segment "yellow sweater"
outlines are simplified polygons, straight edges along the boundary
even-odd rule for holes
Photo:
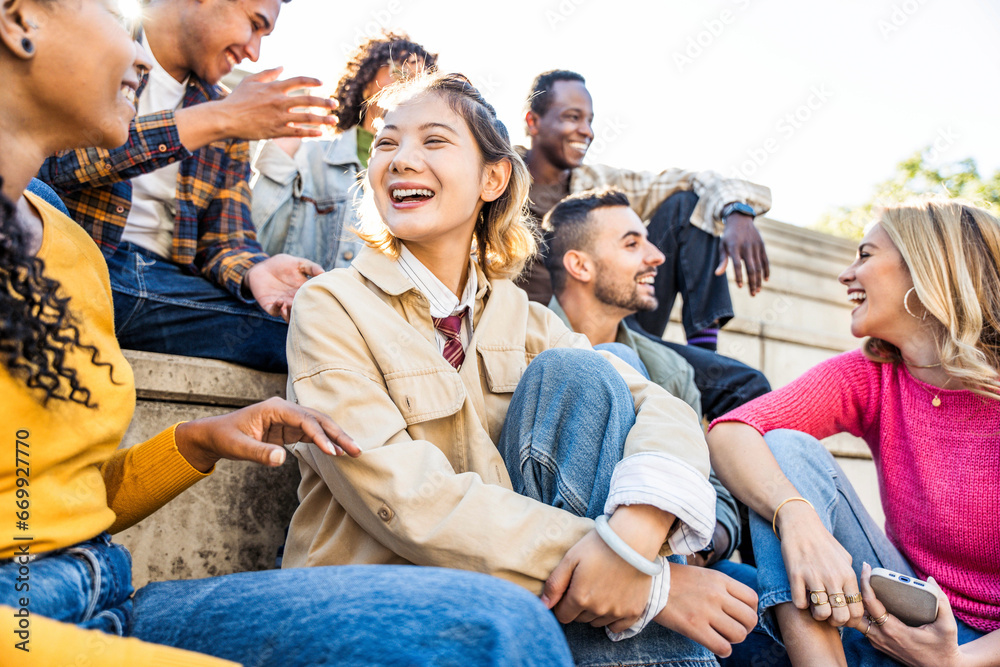
[[[45,275],[62,283],[61,296],[71,297],[70,308],[81,334],[81,342],[97,347],[99,361],[111,363],[113,370],[92,364],[88,351],[75,348],[66,358],[66,365],[76,370],[81,384],[90,390],[93,409],[74,402],[53,400],[43,407],[40,391],[29,391],[23,381],[0,367],[0,516],[7,525],[0,525],[0,558],[11,558],[23,546],[36,555],[90,539],[105,530],[121,531],[142,519],[203,477],[177,451],[172,427],[150,440],[127,449],[118,450],[135,408],[134,378],[114,335],[112,298],[106,262],[85,230],[42,200],[25,193],[42,217],[45,235],[38,256],[45,261]],[[30,654],[13,647],[16,621],[10,608],[0,608],[0,664],[76,664],[80,656],[99,656],[102,664],[221,664],[217,659],[95,633],[35,616],[31,617]]]

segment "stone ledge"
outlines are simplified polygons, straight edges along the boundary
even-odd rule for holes
[[[210,405],[241,407],[276,396],[285,398],[286,375],[257,371],[231,363],[214,360],[130,350],[124,350],[124,355],[132,367],[135,378],[137,398],[143,400]]]

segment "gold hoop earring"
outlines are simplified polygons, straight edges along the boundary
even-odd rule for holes
[[[916,316],[910,309],[908,305],[908,298],[911,293],[915,291],[915,287],[911,287],[904,296],[903,304],[906,311],[910,316],[916,319],[925,320],[927,313],[926,308],[924,314],[920,317]]]

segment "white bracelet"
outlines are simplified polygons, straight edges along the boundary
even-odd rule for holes
[[[595,520],[596,531],[609,548],[613,550],[616,554],[639,571],[649,576],[656,576],[661,572],[663,567],[661,563],[647,560],[617,535],[609,525],[607,516],[602,514]]]

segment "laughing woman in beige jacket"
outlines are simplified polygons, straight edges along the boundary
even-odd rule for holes
[[[387,113],[374,145],[365,186],[364,235],[368,246],[349,269],[335,270],[309,282],[296,297],[288,338],[289,396],[336,419],[365,452],[359,459],[332,459],[307,443],[295,446],[303,477],[285,551],[284,567],[355,563],[407,563],[474,570],[511,580],[539,594],[565,626],[575,657],[642,656],[647,662],[712,660],[708,650],[726,656],[756,623],[753,591],[716,572],[682,565],[664,557],[699,551],[707,542],[714,526],[714,492],[708,481],[708,451],[695,413],[610,352],[593,352],[585,337],[570,332],[553,313],[533,303],[509,279],[535,251],[535,234],[523,215],[530,177],[491,107],[461,75],[432,75],[392,87],[380,100]]]

